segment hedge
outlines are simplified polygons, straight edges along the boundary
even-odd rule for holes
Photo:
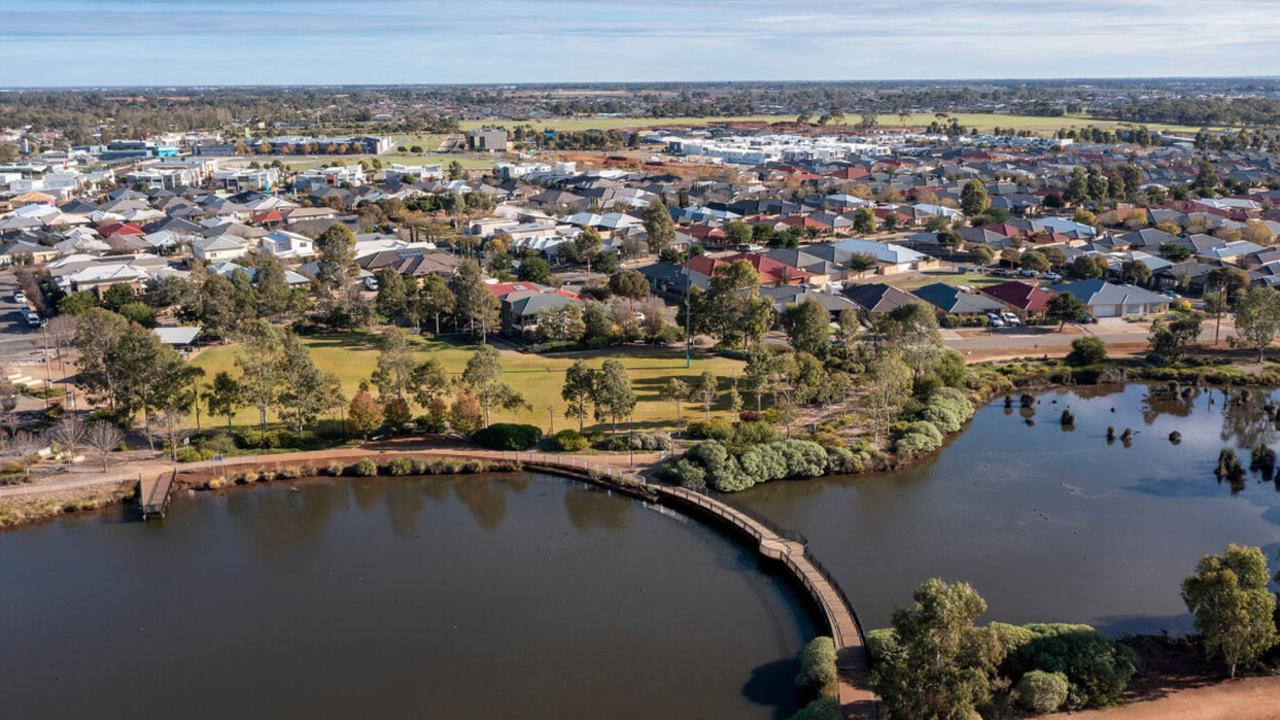
[[[471,438],[473,442],[487,449],[523,451],[534,447],[541,440],[542,434],[541,429],[533,425],[510,423],[495,423],[474,433]]]
[[[1020,705],[1034,714],[1043,714],[1054,712],[1067,700],[1069,692],[1069,683],[1067,677],[1059,672],[1050,673],[1038,670],[1034,670],[1025,674],[1016,686],[1016,696]]]
[[[813,441],[783,440],[756,445],[736,457],[724,443],[708,439],[692,447],[681,460],[669,464],[663,469],[666,476],[686,486],[697,486],[700,482],[721,492],[735,492],[747,489],[758,483],[791,478],[809,478],[824,475],[829,468],[828,451]],[[697,472],[690,474],[690,468],[696,468],[702,472],[700,478]]]
[[[837,696],[837,655],[833,639],[825,636],[815,638],[804,647],[800,657],[800,670],[795,679],[796,687],[812,696],[831,697]]]
[[[550,443],[552,451],[561,452],[576,452],[584,450],[588,448],[590,444],[589,439],[576,430],[570,429],[558,431],[551,439]]]

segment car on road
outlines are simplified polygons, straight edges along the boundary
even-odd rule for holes
[[[1049,272],[1045,273],[1041,276],[1044,280],[1052,282],[1058,282],[1062,280],[1063,276],[1057,273]]]
[[[29,327],[38,328],[43,325],[43,321],[39,314],[30,308],[24,308],[22,311],[23,319]]]
[[[16,291],[13,297],[14,302],[20,305],[26,305],[27,301],[27,298],[24,292],[20,291]]]

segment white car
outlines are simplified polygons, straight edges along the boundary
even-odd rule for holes
[[[991,327],[1004,327],[1006,323],[1000,316],[994,313],[990,313],[987,315],[988,319],[988,325]]]
[[[24,292],[18,290],[13,297],[14,302],[20,305],[26,305],[27,299]]]
[[[364,279],[363,283],[367,290],[372,291],[377,291],[379,287],[378,280],[376,276],[369,276]]]
[[[1016,314],[1009,312],[1001,313],[1001,319],[1008,325],[1012,327],[1022,326],[1021,320]]]

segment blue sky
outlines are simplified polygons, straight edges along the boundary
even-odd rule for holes
[[[698,0],[219,0],[0,0],[0,85],[115,85],[557,82],[594,81],[989,78],[1280,75],[1280,0]]]

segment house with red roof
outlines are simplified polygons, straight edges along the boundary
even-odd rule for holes
[[[1047,309],[1048,300],[1056,293],[1045,289],[1019,281],[1010,281],[998,284],[980,288],[980,292],[1000,302],[1016,314],[1023,318],[1043,315]]]
[[[752,265],[759,275],[762,286],[775,287],[804,284],[815,280],[815,274],[787,264],[766,256],[752,253],[740,253],[723,257],[715,258],[704,256],[691,257],[686,266],[691,270],[711,277],[720,267],[730,265],[740,260],[745,260]]]
[[[106,238],[121,236],[141,236],[146,234],[144,230],[139,226],[131,223],[121,223],[115,222],[104,224],[98,228],[99,234]]]

